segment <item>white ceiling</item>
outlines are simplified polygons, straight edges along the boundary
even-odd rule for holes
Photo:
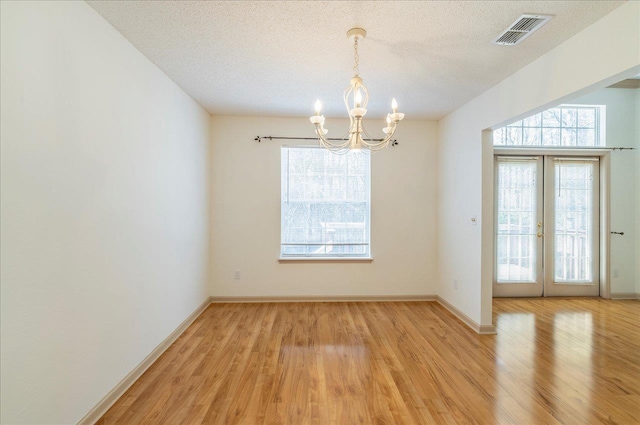
[[[352,76],[353,48],[345,35],[347,30],[356,26],[365,28],[369,34],[360,47],[360,73],[370,92],[369,115],[382,116],[388,111],[391,98],[395,96],[407,118],[440,118],[494,85],[619,6],[623,1],[414,1],[350,1],[328,2],[294,1],[286,2],[256,1],[197,2],[179,1],[87,1],[90,5],[181,87],[212,114],[305,116],[313,114],[313,102],[322,98],[327,116],[343,116],[342,92]],[[490,42],[523,13],[551,14],[556,16],[537,32],[517,46],[495,46]]]

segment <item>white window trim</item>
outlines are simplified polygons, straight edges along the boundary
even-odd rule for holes
[[[371,162],[369,159],[368,170],[368,184],[366,185],[368,210],[367,217],[368,224],[366,237],[368,250],[368,254],[354,254],[338,255],[332,254],[298,255],[287,255],[283,254],[282,245],[282,213],[281,211],[280,223],[281,229],[280,254],[277,262],[284,263],[319,262],[324,262],[328,263],[335,262],[347,263],[351,262],[356,263],[369,263],[373,261],[371,242]],[[301,145],[282,145],[281,148],[295,148],[322,149],[317,146]]]
[[[285,257],[279,257],[278,260],[281,263],[289,263],[312,262],[323,262],[330,263],[334,262],[347,263],[351,262],[356,263],[369,263],[373,262],[374,258],[372,257],[347,257],[349,256],[341,257],[312,257],[314,256],[304,257],[287,256]]]
[[[528,147],[529,148],[553,148],[557,149],[566,148],[580,149],[599,148],[607,147],[606,134],[606,105],[586,104],[563,104],[526,116],[519,120],[514,121],[495,129],[494,131],[504,129],[508,127],[513,127],[515,123],[519,122],[523,123],[524,120],[538,114],[544,114],[545,111],[558,108],[589,109],[594,109],[596,113],[594,127],[595,138],[594,142],[597,143],[593,146],[579,145],[574,146],[554,145],[545,145],[541,144],[537,145],[507,144],[496,144],[494,138],[492,143],[495,148]],[[541,131],[547,128],[558,128],[562,131],[563,126],[557,127],[546,127],[541,123],[540,127]],[[518,127],[524,129],[524,124]],[[575,127],[576,131],[581,128]]]

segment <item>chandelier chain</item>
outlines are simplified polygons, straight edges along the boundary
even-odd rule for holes
[[[354,76],[358,77],[359,75],[359,65],[358,44],[358,37],[355,37],[354,40],[354,67],[353,65]]]

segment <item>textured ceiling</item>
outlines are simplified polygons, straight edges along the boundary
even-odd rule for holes
[[[329,116],[343,116],[342,92],[352,75],[353,49],[345,34],[348,29],[357,26],[365,28],[369,34],[360,47],[360,73],[370,92],[369,115],[382,116],[388,111],[391,98],[395,96],[407,118],[440,118],[505,78],[624,3],[620,1],[475,1],[455,2],[433,1],[328,2],[284,1],[173,2],[165,1],[88,1],[90,5],[181,87],[212,114],[234,114],[304,116],[312,114],[314,101],[319,97],[325,105],[324,113]],[[523,13],[551,14],[556,16],[537,32],[517,46],[495,46],[490,42]]]

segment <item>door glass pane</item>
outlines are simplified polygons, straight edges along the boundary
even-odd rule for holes
[[[596,162],[570,161],[555,161],[555,229],[554,282],[559,283],[588,283],[593,281],[593,189],[593,173]]]
[[[498,159],[497,204],[497,279],[498,283],[530,283],[536,281],[536,252],[537,164],[536,160],[522,160]]]

